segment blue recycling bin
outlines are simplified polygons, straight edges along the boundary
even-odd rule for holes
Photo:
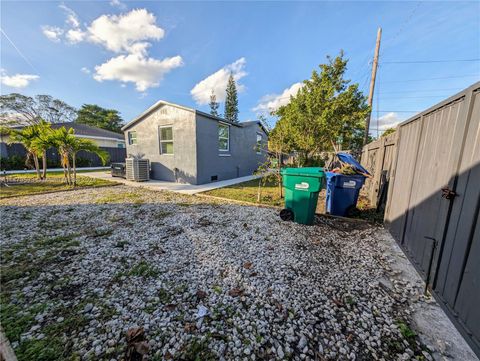
[[[354,209],[356,206],[360,190],[365,182],[365,177],[362,175],[346,175],[330,172],[326,172],[326,213],[339,216],[348,216],[350,211]]]

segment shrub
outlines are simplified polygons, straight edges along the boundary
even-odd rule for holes
[[[91,167],[92,165],[92,161],[90,159],[79,157],[77,157],[76,160],[76,166],[79,167]]]
[[[13,156],[5,157],[0,157],[0,170],[22,170],[26,168],[25,163],[26,158],[19,155],[11,155]]]

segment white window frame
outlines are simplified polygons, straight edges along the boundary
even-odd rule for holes
[[[263,135],[261,133],[257,132],[256,135],[256,154],[258,155],[262,154],[263,142]],[[258,138],[258,137],[260,137],[260,142]]]
[[[230,150],[230,125],[228,124],[219,122],[217,130],[217,137],[218,151],[223,152],[229,152]],[[221,126],[223,126],[227,128],[227,137],[220,137],[218,130]],[[227,141],[227,149],[220,149],[220,139],[226,139]]]
[[[174,144],[173,125],[162,125],[164,126],[159,126],[159,150],[161,155],[174,155]],[[172,138],[168,140],[163,140],[161,134],[162,127],[163,128],[171,128],[172,130]],[[162,143],[172,143],[173,148],[173,152],[171,153],[164,153],[162,150]]]
[[[129,131],[127,132],[128,144],[131,145],[136,145],[138,144],[137,137],[137,131]],[[135,134],[135,137],[131,136],[131,135]],[[135,139],[135,142],[133,142],[133,139]]]

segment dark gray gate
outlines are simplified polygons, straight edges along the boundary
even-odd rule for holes
[[[390,187],[385,220],[392,234],[402,247],[419,272],[427,281],[434,294],[476,353],[480,356],[480,223],[479,219],[480,197],[480,82],[431,108],[399,126],[396,158]]]

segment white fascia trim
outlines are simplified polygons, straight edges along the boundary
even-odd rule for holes
[[[104,140],[109,140],[118,142],[125,143],[125,140],[121,139],[106,137],[94,136],[82,135],[78,134],[74,134],[76,137],[81,138],[91,139]]]

